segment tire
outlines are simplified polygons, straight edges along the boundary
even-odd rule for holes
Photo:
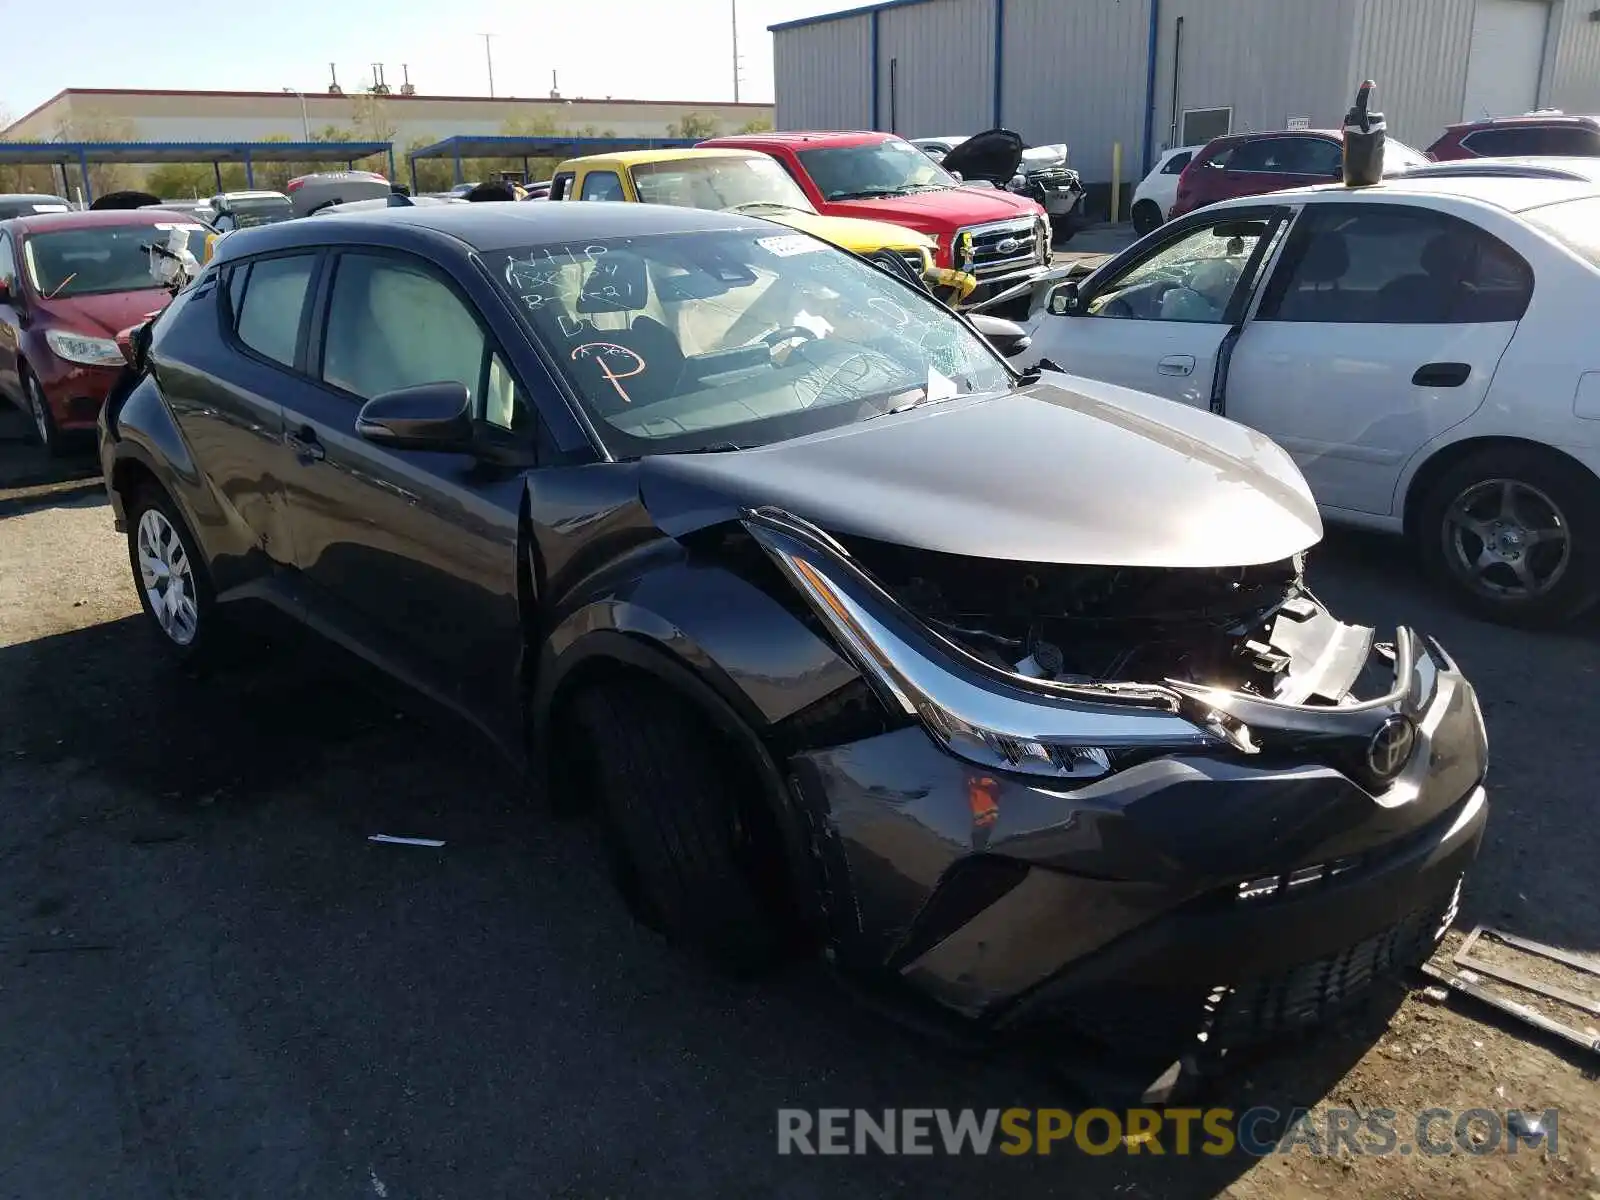
[[[1159,205],[1150,200],[1141,200],[1134,205],[1131,214],[1135,232],[1140,236],[1144,236],[1152,232],[1163,224],[1162,216]]]
[[[198,667],[210,663],[221,636],[213,586],[203,556],[169,496],[152,482],[135,490],[127,506],[128,543],[130,566],[142,607],[155,634],[168,653],[185,667]],[[152,569],[147,571],[142,550],[152,550]],[[173,582],[181,584],[181,594],[171,599]]]
[[[1511,447],[1482,451],[1446,469],[1423,496],[1415,530],[1425,568],[1467,610],[1496,623],[1528,627],[1552,626],[1576,617],[1600,600],[1600,482],[1577,464],[1550,451],[1529,447]]]
[[[58,429],[40,384],[25,367],[20,371],[25,413],[29,419],[31,436],[36,445],[40,445],[51,458],[61,457],[66,451],[65,444],[67,440]]]
[[[639,919],[726,972],[746,977],[772,965],[781,955],[784,941],[772,898],[763,895],[755,880],[764,876],[769,882],[777,872],[760,870],[737,794],[737,773],[716,758],[723,741],[693,714],[692,706],[650,679],[591,687],[576,698],[573,713],[620,890]]]

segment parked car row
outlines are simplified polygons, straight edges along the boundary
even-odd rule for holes
[[[1343,144],[1341,131],[1300,129],[1241,133],[1218,138],[1202,146],[1167,149],[1135,190],[1131,215],[1137,232],[1144,235],[1165,222],[1222,200],[1340,181],[1343,173]],[[1570,170],[1589,170],[1584,164],[1600,160],[1600,118],[1541,111],[1516,117],[1490,118],[1452,126],[1423,153],[1391,139],[1387,142],[1384,165],[1385,177],[1422,173],[1436,177],[1440,164],[1559,158],[1570,160]]]
[[[247,229],[223,238],[199,279],[129,341],[130,360],[99,420],[99,459],[150,631],[180,660],[205,660],[249,600],[265,600],[465,717],[521,766],[558,811],[592,817],[639,918],[716,963],[747,972],[805,947],[850,971],[914,991],[979,1032],[999,1037],[1065,1022],[1156,1078],[1325,1021],[1375,983],[1429,955],[1450,920],[1486,822],[1484,726],[1472,688],[1438,643],[1402,628],[1386,636],[1341,622],[1305,588],[1305,556],[1322,534],[1315,498],[1288,452],[1231,418],[1103,381],[1039,368],[1021,374],[925,287],[758,212],[634,203],[397,205]],[[849,151],[805,162],[805,178],[840,206],[895,148],[819,136],[791,152]],[[1278,235],[1240,219],[1214,257],[1246,260]]]

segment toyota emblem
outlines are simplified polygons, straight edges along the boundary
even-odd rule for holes
[[[1021,245],[1020,241],[1013,237],[1008,237],[997,243],[996,248],[997,253],[1004,255],[1013,253],[1019,249]]]
[[[1410,718],[1402,714],[1394,714],[1387,718],[1373,736],[1367,751],[1368,767],[1377,779],[1387,782],[1397,776],[1409,761],[1415,746],[1416,730]]]

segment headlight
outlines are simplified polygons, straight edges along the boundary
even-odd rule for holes
[[[952,245],[952,265],[959,270],[969,270],[974,259],[973,236],[970,231],[961,231],[955,235]]]
[[[774,509],[747,511],[746,527],[800,592],[888,707],[918,718],[931,737],[953,755],[985,767],[1069,780],[1092,780],[1110,772],[1113,752],[1137,749],[1197,749],[1221,744],[1225,739],[1178,715],[1178,697],[1168,689],[1135,685],[1077,687],[1025,680],[993,668],[916,621],[856,566],[842,548],[829,548],[827,536]]]
[[[106,366],[110,365],[119,366],[124,364],[124,357],[113,339],[85,336],[58,329],[46,330],[45,340],[52,351],[59,357],[67,361],[85,365]]]

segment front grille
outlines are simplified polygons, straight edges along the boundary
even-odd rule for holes
[[[973,263],[968,269],[980,279],[1026,268],[1043,262],[1042,247],[1037,224],[1032,217],[972,227],[961,232],[972,234]]]
[[[1069,186],[1078,183],[1077,173],[1067,168],[1051,168],[1030,173],[1027,179],[1048,188],[1053,188]]]
[[[1323,958],[1297,964],[1275,974],[1233,983],[1182,989],[1108,986],[1071,994],[1055,1014],[1077,1031],[1115,1051],[1133,1054],[1222,1054],[1250,1048],[1311,1029],[1368,997],[1381,979],[1402,977],[1429,957],[1453,916],[1456,896],[1417,908],[1394,925]]]

